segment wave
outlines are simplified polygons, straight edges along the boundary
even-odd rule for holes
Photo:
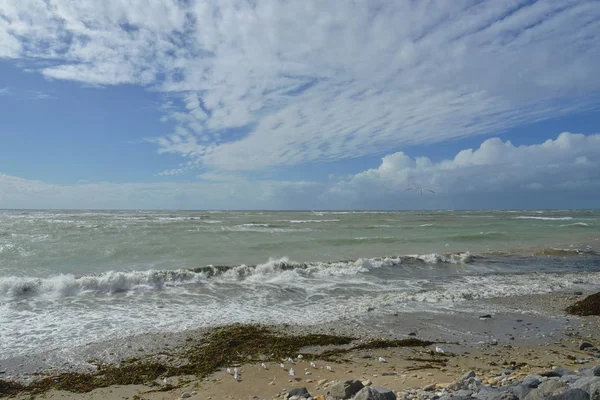
[[[267,224],[244,224],[231,227],[225,226],[221,227],[221,231],[228,232],[246,232],[269,233],[282,233],[305,232],[309,232],[313,230],[309,228],[282,228],[272,227]]]
[[[278,220],[278,222],[286,222],[294,224],[314,223],[322,223],[337,222],[341,221],[338,219],[324,219],[320,220]]]
[[[468,234],[456,234],[447,236],[448,239],[458,241],[469,241],[478,240],[499,239],[504,238],[508,236],[506,232],[489,231],[491,232],[483,232]]]
[[[575,222],[577,223],[567,224],[560,225],[560,227],[588,227],[590,226],[586,223],[582,222]]]
[[[571,220],[574,218],[569,216],[561,217],[549,217],[529,216],[518,216],[513,218],[518,219],[525,219],[544,220],[550,220],[554,221],[567,220]]]
[[[600,256],[600,253],[590,249],[568,248],[569,249],[551,248],[546,248],[533,251],[534,255],[550,257],[570,257],[587,255],[588,256]]]
[[[474,300],[547,293],[578,287],[582,285],[600,285],[600,272],[591,272],[586,274],[584,279],[580,273],[536,273],[501,275],[496,274],[484,276],[465,276],[449,282],[443,282],[436,288],[432,290],[422,290],[389,295],[395,298],[390,300],[405,303],[410,301],[428,303],[455,303]]]
[[[442,255],[436,254],[412,255],[400,257],[367,258],[330,262],[300,262],[292,261],[287,258],[271,259],[265,263],[254,265],[212,265],[189,269],[167,270],[127,271],[120,272],[114,271],[93,275],[76,276],[71,274],[62,274],[47,278],[9,276],[0,278],[0,298],[13,298],[39,296],[65,297],[88,293],[101,293],[110,294],[138,290],[159,290],[186,285],[200,285],[215,281],[241,281],[250,279],[261,281],[268,277],[275,277],[284,273],[289,273],[304,277],[323,277],[355,275],[361,273],[368,273],[374,269],[385,267],[395,267],[405,263],[414,265],[415,261],[432,264],[445,263],[471,263],[476,257],[467,252]]]

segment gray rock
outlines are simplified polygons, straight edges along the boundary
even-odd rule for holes
[[[301,387],[299,388],[295,388],[289,391],[288,393],[288,397],[296,396],[304,398],[308,398],[311,397],[311,396],[306,387]]]
[[[330,386],[328,394],[335,400],[342,399],[349,399],[361,390],[365,386],[358,380],[350,380],[348,381],[340,381],[336,382]]]
[[[521,384],[530,388],[537,388],[541,383],[541,379],[540,381],[541,376],[537,375],[533,374],[535,375],[529,375],[525,377],[521,383]]]
[[[568,384],[571,384],[581,378],[579,375],[565,375],[561,377],[560,378],[559,380]]]
[[[508,391],[514,394],[519,400],[523,400],[534,388],[531,387],[527,385],[525,385],[521,383],[515,383],[507,388],[507,392]]]
[[[396,400],[396,395],[390,390],[386,388],[380,388],[364,387],[354,396],[353,400]]]
[[[457,396],[467,398],[472,397],[470,396],[474,393],[473,392],[472,390],[460,389],[462,390],[459,390],[454,393],[453,392],[453,396]]]
[[[581,342],[579,346],[580,351],[581,350],[584,350],[588,348],[593,348],[594,346],[594,345],[588,342]]]
[[[554,370],[547,370],[549,371],[544,371],[539,373],[540,376],[545,377],[559,377],[561,376],[560,373]]]
[[[184,399],[182,398],[188,398],[192,397],[191,393],[187,392],[183,392],[180,397],[180,398]]]
[[[499,390],[491,388],[486,386],[482,386],[478,392],[474,396],[476,399],[481,400],[490,400],[494,399],[499,395],[502,393]]]
[[[595,376],[600,376],[600,365],[597,366],[592,369],[592,374]]]
[[[590,400],[590,395],[585,391],[581,389],[570,389],[560,394],[552,396],[546,398],[546,400]]]
[[[530,392],[523,400],[544,400],[546,397],[553,396],[560,394],[568,390],[568,386],[563,382],[555,380],[547,380],[541,384],[535,389]]]
[[[467,379],[476,377],[476,373],[472,370],[469,371],[462,375],[461,379],[462,381],[467,380]]]
[[[600,400],[600,377],[594,376],[590,377],[584,377],[571,384],[571,387],[575,389],[582,389],[590,395],[591,400]]]
[[[501,392],[491,398],[491,400],[518,400],[518,397],[514,394],[511,392]]]

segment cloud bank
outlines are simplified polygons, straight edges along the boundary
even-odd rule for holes
[[[479,148],[462,150],[452,159],[434,162],[426,157],[411,158],[400,152],[384,156],[379,166],[327,185],[311,182],[247,181],[231,175],[206,175],[202,183],[98,184],[54,185],[0,174],[0,208],[75,208],[216,209],[256,209],[430,209],[489,208],[491,203],[495,208],[597,208],[600,195],[600,135],[588,135],[562,133],[556,139],[533,145],[515,146],[496,138],[485,140]],[[410,186],[433,188],[437,193],[420,195],[405,189]]]
[[[175,175],[193,169],[242,171],[387,153],[412,145],[492,133],[520,125],[596,107],[600,80],[596,71],[600,61],[600,8],[595,1],[486,1],[464,0],[443,2],[413,1],[296,1],[192,0],[80,1],[0,0],[0,58],[17,60],[50,79],[64,79],[94,85],[136,84],[164,92],[168,98],[163,108],[164,120],[175,122],[177,130],[153,140],[160,152],[181,155],[183,165],[166,172]]]

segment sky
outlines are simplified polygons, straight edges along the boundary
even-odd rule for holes
[[[151,209],[413,209],[600,208],[600,9],[597,0],[458,0],[452,1],[400,0],[128,0],[0,0],[0,208]],[[408,187],[433,189],[422,195]]]

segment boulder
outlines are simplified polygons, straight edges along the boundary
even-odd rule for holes
[[[364,387],[354,396],[353,400],[396,400],[396,395],[390,390],[386,388],[376,387],[378,388],[368,387]]]
[[[592,369],[592,373],[595,377],[596,376],[600,377],[600,365],[597,366]]]
[[[590,400],[590,395],[585,391],[581,389],[570,389],[560,394],[552,396],[546,398],[546,400]]]
[[[288,397],[296,396],[302,398],[307,398],[311,397],[311,396],[306,387],[299,387],[301,388],[297,388],[291,389],[288,393]]]
[[[334,400],[349,399],[360,391],[365,386],[358,380],[350,380],[346,381],[339,381],[332,384],[329,389],[329,394]]]
[[[530,392],[523,400],[544,400],[546,397],[553,396],[560,394],[568,390],[568,387],[566,383],[556,380],[547,380],[541,384],[535,389]]]
[[[579,346],[579,350],[584,350],[588,348],[593,348],[594,346],[594,345],[588,342],[581,342]]]
[[[472,370],[469,371],[462,375],[461,379],[462,381],[466,380],[470,378],[474,378],[476,375],[476,373]]]

